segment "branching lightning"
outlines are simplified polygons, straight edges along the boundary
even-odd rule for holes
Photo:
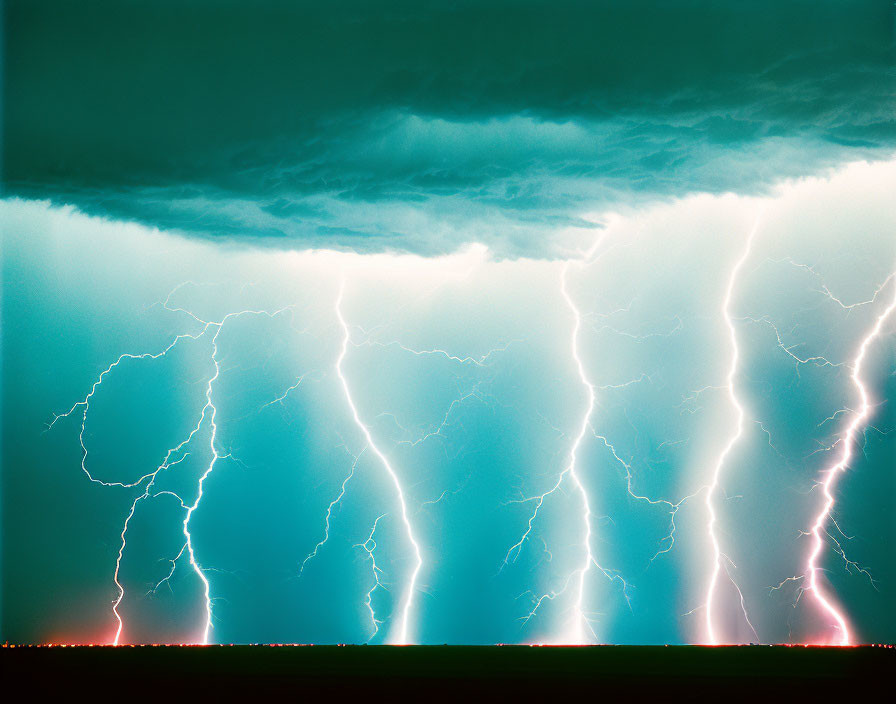
[[[586,409],[581,420],[578,432],[570,450],[567,471],[581,497],[582,505],[583,540],[584,552],[582,563],[577,571],[573,629],[570,643],[585,643],[584,627],[587,623],[585,616],[584,605],[586,578],[591,566],[596,563],[591,546],[591,509],[587,491],[579,475],[577,466],[579,449],[590,425],[596,399],[594,386],[589,379],[579,353],[579,337],[581,326],[581,315],[567,288],[567,278],[569,263],[564,265],[561,280],[561,292],[573,316],[574,323],[571,335],[570,346],[582,385],[586,392]]]
[[[535,501],[535,507],[528,520],[526,529],[521,538],[507,552],[502,567],[515,560],[532,531],[534,522],[546,499],[558,490],[568,476],[581,500],[582,547],[583,553],[579,566],[568,575],[562,588],[537,598],[533,607],[523,621],[528,622],[537,612],[544,600],[553,600],[574,585],[571,625],[569,631],[561,636],[562,642],[570,644],[587,644],[586,627],[592,638],[596,638],[585,610],[587,576],[593,565],[608,579],[621,581],[627,599],[627,584],[622,577],[606,569],[599,564],[592,550],[592,511],[588,492],[579,473],[579,454],[581,446],[590,427],[596,400],[595,386],[590,380],[579,352],[582,316],[567,288],[568,273],[572,262],[568,260],[563,267],[560,279],[560,292],[572,315],[573,323],[570,335],[570,351],[579,380],[585,393],[586,402],[568,453],[568,461],[551,488],[542,494],[522,501]],[[584,259],[588,259],[598,247],[600,239]]]
[[[367,447],[364,447],[359,454],[355,456],[350,471],[341,484],[339,493],[328,505],[325,517],[325,524],[324,537],[315,545],[313,549],[305,558],[301,564],[299,570],[300,576],[304,570],[307,563],[316,556],[318,552],[329,539],[330,533],[330,524],[333,510],[335,506],[339,504],[346,492],[346,488],[349,482],[354,476],[357,466]]]
[[[342,303],[345,286],[344,280],[340,285],[335,305],[335,312],[343,332],[343,339],[340,353],[336,363],[336,371],[342,385],[346,401],[357,426],[365,438],[367,447],[378,457],[394,486],[402,520],[413,553],[414,565],[403,596],[397,632],[392,641],[397,644],[407,644],[409,640],[410,617],[413,609],[418,577],[423,565],[422,554],[411,524],[403,487],[399,478],[388,459],[376,444],[367,425],[361,420],[342,366],[346,356],[351,339],[349,327],[342,313]]]
[[[832,618],[839,633],[839,644],[844,646],[852,644],[851,631],[846,616],[819,582],[819,561],[823,545],[822,533],[827,533],[825,526],[828,521],[832,521],[832,513],[835,503],[834,493],[839,478],[851,461],[857,434],[869,418],[873,406],[870,394],[862,378],[862,369],[869,347],[880,335],[886,321],[896,309],[896,287],[895,285],[893,299],[876,319],[874,324],[862,340],[851,365],[851,379],[861,401],[841,437],[839,460],[822,472],[823,479],[820,483],[824,501],[810,529],[811,547],[806,563],[805,574],[808,578],[808,585],[805,589],[812,594],[820,608]],[[875,291],[875,296],[895,277],[895,272]]]
[[[365,346],[373,346],[385,348],[394,347],[417,356],[439,356],[460,364],[471,364],[477,366],[485,366],[491,357],[496,354],[507,351],[510,346],[521,341],[517,339],[511,340],[478,356],[459,356],[441,348],[417,349],[410,347],[398,341],[382,342],[372,340],[368,338],[364,340],[353,344],[358,347]]]
[[[820,489],[824,501],[813,516],[810,529],[799,531],[798,541],[807,536],[810,542],[802,572],[770,588],[775,591],[791,583],[800,584],[797,600],[809,593],[825,620],[825,628],[836,630],[836,645],[851,645],[855,639],[848,615],[820,574],[824,570],[823,553],[826,546],[842,559],[849,574],[863,574],[876,589],[877,584],[870,571],[847,556],[848,542],[853,538],[841,529],[835,511],[838,482],[867,440],[866,433],[876,429],[871,423],[877,404],[863,376],[869,351],[885,331],[885,327],[896,314],[896,272],[890,274],[876,289],[870,299],[850,303],[832,293],[813,266],[788,259],[768,260],[787,263],[807,272],[819,280],[814,295],[824,295],[819,307],[826,310],[836,305],[844,311],[844,317],[872,304],[892,287],[894,295],[863,335],[851,360],[842,360],[822,349],[828,356],[805,352],[800,343],[791,343],[799,324],[789,330],[770,315],[735,316],[736,298],[747,264],[751,261],[760,222],[758,218],[744,241],[736,260],[728,272],[723,295],[718,307],[727,337],[726,371],[723,383],[698,389],[682,399],[679,413],[698,413],[700,396],[708,391],[724,393],[730,414],[730,428],[719,439],[713,439],[713,461],[708,479],[662,499],[642,485],[642,465],[650,469],[669,460],[665,455],[660,462],[653,462],[662,447],[693,442],[680,431],[658,445],[659,439],[637,427],[624,406],[625,419],[635,432],[635,447],[649,446],[646,462],[639,461],[636,449],[629,448],[609,430],[602,430],[594,420],[601,399],[643,391],[647,387],[668,386],[664,367],[645,365],[639,370],[593,378],[586,367],[582,336],[583,327],[592,324],[593,331],[627,338],[625,344],[675,336],[681,340],[689,331],[689,318],[684,314],[665,317],[669,324],[656,333],[632,327],[637,333],[604,323],[612,316],[629,311],[633,304],[606,314],[583,314],[569,289],[571,269],[576,266],[587,266],[598,245],[580,258],[563,261],[558,283],[552,276],[550,286],[559,285],[559,293],[569,313],[569,329],[560,336],[560,344],[571,362],[569,377],[574,377],[581,399],[575,402],[575,416],[566,432],[555,427],[542,415],[542,420],[556,431],[563,441],[547,449],[555,454],[545,492],[528,496],[520,490],[519,498],[508,503],[526,504],[525,522],[524,530],[502,544],[501,548],[519,536],[506,552],[499,571],[518,561],[526,546],[541,540],[546,558],[542,556],[539,544],[538,566],[554,559],[549,547],[537,530],[549,509],[544,506],[551,496],[569,491],[574,508],[569,522],[575,535],[572,541],[572,562],[544,593],[528,590],[519,596],[531,599],[521,620],[525,625],[551,602],[565,607],[563,626],[555,639],[560,643],[583,644],[600,640],[594,629],[595,613],[588,611],[589,590],[601,575],[622,585],[622,592],[631,609],[630,586],[616,570],[603,567],[598,560],[601,519],[611,519],[594,513],[593,506],[600,504],[589,491],[582,457],[595,439],[601,442],[593,448],[609,466],[618,470],[629,498],[619,493],[625,506],[640,501],[645,512],[664,511],[668,518],[668,530],[662,522],[659,531],[664,533],[657,546],[651,543],[644,561],[646,570],[657,560],[671,551],[686,529],[681,519],[682,527],[676,529],[676,520],[686,513],[678,513],[686,503],[702,495],[706,512],[705,533],[707,537],[709,567],[703,604],[688,613],[703,609],[702,642],[713,645],[725,642],[726,638],[718,613],[728,605],[737,613],[736,595],[744,624],[750,628],[758,642],[759,637],[748,613],[746,597],[735,579],[737,567],[726,552],[727,547],[719,529],[721,500],[731,498],[725,492],[725,477],[738,446],[759,439],[766,454],[765,442],[785,463],[787,446],[778,429],[752,417],[742,399],[747,397],[738,384],[748,376],[742,368],[742,343],[737,333],[752,323],[770,329],[767,339],[786,362],[795,364],[796,373],[812,367],[849,370],[856,401],[828,415],[814,427],[823,429],[846,424],[835,438],[814,441],[819,445],[803,459],[820,455],[828,465],[821,471],[812,491]],[[286,306],[277,310],[238,310],[215,320],[206,320],[195,312],[171,304],[173,294],[186,284],[181,284],[159,304],[164,310],[183,316],[180,320],[190,332],[182,332],[145,352],[131,352],[120,355],[99,373],[85,395],[63,412],[52,416],[47,431],[71,416],[72,437],[79,422],[80,468],[90,483],[126,490],[129,503],[118,528],[116,523],[117,549],[112,576],[115,592],[111,607],[115,630],[109,641],[118,646],[131,636],[123,612],[134,597],[127,576],[129,539],[132,553],[140,542],[133,537],[139,531],[140,519],[151,499],[169,497],[175,499],[178,536],[163,564],[166,575],[146,594],[152,594],[165,584],[173,589],[175,573],[183,573],[183,563],[188,562],[194,576],[188,576],[191,585],[198,586],[202,594],[203,621],[195,637],[196,644],[209,644],[213,632],[216,615],[213,608],[216,602],[212,581],[214,569],[201,561],[201,546],[196,546],[196,514],[209,490],[211,477],[224,460],[241,461],[229,453],[220,435],[227,435],[228,424],[240,420],[220,413],[222,378],[227,379],[229,371],[221,334],[230,321],[243,316],[263,316],[273,318],[295,307]],[[345,423],[350,416],[360,435],[353,429],[360,450],[349,451],[353,460],[347,473],[343,470],[332,481],[336,482],[319,505],[326,508],[319,527],[303,547],[304,559],[293,561],[293,570],[309,579],[312,570],[305,570],[313,561],[317,564],[332,546],[333,526],[342,519],[346,495],[357,491],[362,457],[372,461],[383,473],[381,481],[391,495],[387,511],[374,519],[372,526],[366,521],[355,534],[355,540],[367,539],[352,546],[362,551],[356,554],[370,564],[372,582],[363,577],[361,592],[366,613],[359,609],[367,633],[366,612],[370,617],[370,640],[387,633],[380,628],[390,622],[388,640],[391,644],[408,644],[414,640],[418,625],[422,587],[420,583],[424,570],[424,553],[418,528],[422,521],[431,518],[438,521],[439,509],[424,513],[424,508],[445,502],[441,508],[452,502],[444,500],[465,488],[466,481],[457,488],[431,490],[428,501],[411,500],[411,495],[417,493],[416,485],[408,483],[384,451],[385,441],[373,439],[379,417],[391,417],[402,432],[394,443],[406,452],[434,438],[451,447],[454,435],[448,431],[459,426],[464,430],[461,446],[468,452],[468,437],[476,437],[457,420],[471,404],[500,404],[488,392],[488,381],[482,381],[497,356],[523,340],[508,335],[500,345],[482,354],[469,355],[440,347],[415,348],[399,341],[372,340],[371,333],[347,322],[344,307],[346,283],[343,278],[333,305],[333,312],[341,335],[338,353],[334,350],[327,354],[325,365],[334,370],[341,386],[348,413],[340,412]],[[98,453],[91,456],[87,449],[91,444],[88,422],[93,426],[100,404],[95,403],[102,385],[120,383],[121,370],[129,365],[160,360],[183,347],[202,350],[203,372],[197,381],[195,393],[198,398],[191,404],[190,417],[166,451],[161,452],[137,472],[142,474],[136,479],[124,478],[108,479],[96,468]],[[388,348],[406,360],[404,353],[430,359],[478,375],[470,382],[456,374],[451,397],[428,422],[417,425],[388,411],[364,420],[355,399],[361,381],[351,383],[345,368],[350,351],[362,347]],[[383,527],[393,528],[392,520],[397,518],[406,574],[400,581],[400,591],[383,567],[382,551],[378,552],[377,538],[383,536]],[[292,373],[286,382],[245,416],[288,401],[313,372]],[[394,589],[397,596],[392,616],[387,619],[374,606],[379,589]],[[194,462],[199,463],[189,476],[192,489],[165,488],[167,478],[183,473]],[[829,408],[811,419],[810,430],[817,417],[829,414]],[[327,313],[330,329],[334,329],[332,313]],[[436,562],[426,558],[427,571]],[[755,426],[755,435],[747,436]],[[92,403],[95,417],[90,417]],[[729,581],[733,591],[728,595]],[[863,312],[870,315],[870,307]],[[389,515],[389,522],[381,523]]]
[[[364,550],[371,564],[371,570],[374,584],[366,594],[365,601],[365,605],[369,612],[373,629],[373,632],[368,640],[372,640],[376,636],[383,621],[377,619],[372,603],[373,595],[377,589],[382,589],[388,591],[387,587],[380,581],[380,575],[384,573],[377,565],[374,552],[377,546],[375,539],[375,535],[379,521],[389,514],[382,514],[374,520],[370,533],[365,541],[354,546]]]
[[[705,599],[705,625],[707,642],[714,645],[719,643],[713,618],[714,614],[713,607],[723,554],[715,528],[717,518],[714,503],[715,496],[720,486],[722,472],[727,459],[744,432],[745,411],[736,394],[734,381],[739,369],[740,353],[736,331],[731,312],[732,298],[739,274],[750,255],[754,238],[759,227],[758,219],[747,238],[743,252],[730,272],[721,308],[721,312],[727,329],[731,353],[725,386],[731,407],[734,409],[736,418],[734,431],[729,437],[715,464],[705,499],[708,515],[707,532],[712,546],[712,557],[711,572]]]
[[[624,468],[627,493],[634,499],[652,506],[664,506],[668,508],[669,522],[669,532],[660,539],[660,547],[654,555],[650,558],[649,563],[653,563],[659,557],[670,552],[674,548],[676,527],[675,522],[676,516],[681,507],[688,501],[694,498],[708,487],[702,487],[682,498],[677,502],[673,502],[666,499],[655,499],[636,492],[632,485],[633,480],[631,464],[620,457],[616,449],[605,436],[598,434],[592,427],[592,432],[595,438],[602,441],[605,446],[610,452],[615,461]]]
[[[230,454],[220,455],[218,449],[216,414],[217,409],[213,401],[213,387],[221,372],[218,356],[218,336],[228,320],[247,315],[261,315],[272,318],[291,308],[287,306],[273,312],[261,310],[245,310],[225,315],[220,321],[205,321],[186,309],[168,306],[173,290],[161,305],[168,311],[184,313],[204,327],[196,334],[178,334],[164,349],[155,353],[124,353],[102,371],[86,396],[64,413],[55,415],[47,429],[52,429],[58,421],[71,415],[78,409],[82,409],[79,441],[82,451],[81,468],[90,481],[107,487],[134,488],[145,484],[143,491],[132,502],[123,521],[113,578],[118,594],[113,602],[112,610],[117,626],[111,644],[119,646],[124,628],[124,623],[119,610],[125,595],[125,590],[120,580],[120,571],[127,545],[127,533],[138,506],[142,501],[159,496],[174,496],[185,511],[182,527],[185,542],[177,556],[171,561],[171,571],[155,588],[168,581],[173,575],[180,557],[187,555],[192,569],[202,584],[205,609],[205,622],[199,643],[207,645],[212,625],[212,600],[210,583],[197,559],[190,530],[190,522],[203,497],[205,483],[219,460],[229,458]],[[210,358],[215,370],[207,381],[205,389],[205,403],[199,413],[198,420],[185,439],[169,450],[157,468],[132,482],[107,482],[94,477],[87,465],[88,454],[85,437],[91,400],[115,368],[127,360],[156,360],[164,357],[183,340],[199,340],[212,330]],[[192,441],[207,421],[209,428],[209,442],[210,460],[198,481],[196,499],[189,505],[181,497],[170,491],[153,492],[156,481],[161,473],[185,460]]]

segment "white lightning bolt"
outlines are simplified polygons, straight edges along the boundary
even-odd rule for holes
[[[325,517],[325,524],[324,537],[315,545],[313,549],[305,558],[301,564],[299,570],[299,574],[302,574],[307,563],[316,556],[323,545],[329,540],[332,512],[335,506],[339,504],[346,492],[346,488],[349,482],[353,477],[358,464],[367,447],[364,447],[358,455],[354,457],[349,473],[342,482],[338,495],[329,503]]]
[[[183,523],[183,531],[186,542],[186,551],[190,564],[203,585],[205,603],[206,619],[200,644],[207,645],[209,641],[209,632],[212,627],[212,605],[209,581],[198,562],[194,550],[192,537],[189,528],[193,514],[198,507],[203,496],[204,483],[212,472],[219,458],[216,447],[217,433],[216,417],[217,411],[212,399],[213,384],[220,374],[220,368],[217,356],[217,338],[223,326],[223,320],[214,335],[212,342],[213,349],[212,358],[215,369],[213,376],[209,380],[206,387],[206,404],[202,409],[196,431],[201,426],[208,411],[211,430],[210,434],[209,447],[212,457],[206,469],[199,479],[197,495],[194,503],[188,506]]]
[[[366,593],[365,605],[369,611],[373,628],[373,632],[368,640],[372,640],[379,632],[379,628],[382,622],[376,618],[372,603],[372,597],[377,588],[381,588],[388,591],[386,587],[380,582],[380,575],[382,571],[377,565],[374,553],[377,545],[374,537],[379,521],[388,514],[382,514],[375,519],[370,533],[365,542],[353,546],[362,548],[366,553],[371,563],[371,567],[374,583],[370,590]]]
[[[571,630],[561,637],[563,643],[583,644],[588,642],[585,631],[586,627],[596,639],[596,635],[592,629],[584,607],[587,576],[593,565],[608,579],[621,581],[624,597],[629,601],[627,590],[629,586],[621,576],[599,564],[591,548],[592,528],[592,513],[589,496],[578,470],[578,456],[580,448],[589,429],[596,401],[596,387],[590,379],[579,353],[579,340],[582,324],[582,315],[567,288],[568,273],[572,264],[584,265],[590,263],[603,241],[602,236],[577,260],[567,260],[564,264],[560,278],[560,291],[572,315],[573,321],[570,336],[570,350],[580,382],[585,392],[586,404],[569,451],[568,462],[552,487],[543,494],[511,503],[535,501],[535,508],[528,521],[526,530],[518,542],[509,548],[501,568],[518,557],[523,545],[530,535],[535,521],[546,498],[558,490],[567,476],[571,479],[581,499],[582,505],[581,519],[583,528],[583,557],[579,567],[568,575],[562,588],[544,595],[537,599],[533,608],[522,620],[527,623],[545,600],[552,600],[567,591],[571,584],[575,584],[575,592]],[[625,386],[641,381],[643,377],[621,385]]]
[[[567,278],[571,262],[567,261],[564,265],[560,279],[561,293],[573,317],[570,341],[571,354],[586,397],[585,407],[569,451],[568,462],[552,487],[541,495],[523,500],[536,502],[535,508],[528,521],[527,528],[519,541],[508,550],[502,567],[519,555],[523,545],[530,535],[535,521],[546,498],[559,489],[565,479],[569,477],[579,494],[582,505],[582,529],[583,556],[579,567],[568,576],[561,590],[544,595],[536,600],[534,607],[524,619],[524,623],[533,617],[544,600],[553,600],[573,585],[575,589],[572,622],[570,630],[562,636],[562,643],[583,644],[587,642],[585,627],[594,635],[587,618],[584,606],[586,581],[591,567],[596,566],[609,580],[618,579],[626,586],[625,581],[605,569],[597,561],[591,548],[592,528],[592,512],[588,494],[578,472],[578,453],[590,426],[596,400],[595,387],[588,377],[585,367],[579,355],[579,337],[583,319],[567,288]]]
[[[570,347],[581,383],[586,392],[586,409],[581,419],[579,429],[570,450],[570,457],[567,471],[581,497],[583,512],[582,516],[583,528],[584,557],[581,565],[577,571],[578,575],[575,602],[575,620],[569,642],[577,644],[586,643],[584,628],[586,622],[584,608],[584,600],[586,576],[592,565],[596,562],[591,547],[591,509],[588,494],[578,472],[577,463],[578,451],[589,428],[595,404],[595,389],[588,377],[583,363],[579,355],[579,337],[581,326],[581,315],[567,288],[567,276],[570,265],[568,261],[564,266],[561,278],[561,292],[573,316],[574,323],[571,335]]]
[[[440,356],[460,364],[470,364],[481,367],[485,365],[493,355],[506,351],[512,344],[522,342],[518,339],[513,339],[479,356],[466,356],[462,357],[440,348],[422,349],[414,349],[398,341],[381,342],[368,339],[353,344],[358,347],[365,346],[374,346],[383,348],[396,347],[406,352],[419,356]]]
[[[160,472],[183,461],[188,457],[190,453],[186,453],[174,462],[170,461],[171,455],[182,448],[184,443],[169,451],[164,461],[152,475],[143,493],[133,501],[123,524],[120,536],[120,544],[116,560],[113,576],[113,580],[119,593],[113,604],[112,610],[118,625],[113,640],[113,645],[119,645],[124,625],[123,620],[118,610],[124,598],[125,590],[119,579],[122,562],[127,543],[126,537],[130,522],[133,517],[140,502],[153,496],[151,492],[156,478]]]
[[[204,494],[204,484],[213,471],[218,461],[226,457],[218,454],[217,445],[217,409],[213,401],[213,384],[220,377],[221,370],[218,358],[218,337],[228,319],[249,315],[260,315],[273,318],[295,306],[285,306],[273,312],[261,310],[247,310],[228,314],[219,322],[205,323],[209,327],[215,327],[216,331],[212,339],[212,353],[211,358],[214,365],[214,373],[207,382],[205,395],[206,403],[201,411],[199,420],[190,437],[197,433],[208,414],[210,429],[209,447],[212,459],[199,479],[196,498],[187,508],[183,524],[183,531],[186,542],[186,554],[193,569],[203,585],[206,619],[200,644],[208,645],[210,632],[213,627],[212,600],[210,583],[195,555],[192,536],[189,529],[193,514],[199,506]]]
[[[740,354],[736,331],[730,310],[735,286],[740,272],[750,255],[753,241],[759,226],[758,219],[747,237],[745,248],[730,273],[721,309],[722,315],[728,332],[731,354],[725,387],[727,391],[730,403],[735,410],[736,418],[735,430],[728,440],[716,462],[705,498],[705,502],[709,517],[707,529],[712,547],[712,569],[706,595],[705,608],[705,624],[707,641],[714,645],[718,643],[713,617],[713,604],[721,567],[722,551],[715,531],[716,515],[714,503],[715,494],[720,484],[721,474],[727,458],[741,437],[744,429],[745,412],[735,392],[734,380],[738,370]]]
[[[299,387],[308,375],[308,373],[304,373],[298,377],[294,383],[290,386],[279,396],[261,406],[258,410],[260,411],[276,404],[282,404],[290,393]]]
[[[409,627],[410,617],[413,607],[417,580],[423,564],[421,550],[416,540],[410,520],[403,489],[399,478],[388,459],[375,443],[370,431],[361,419],[342,368],[351,339],[349,327],[343,316],[341,308],[345,286],[344,279],[340,285],[339,291],[335,306],[335,312],[343,332],[343,340],[340,353],[336,363],[336,372],[341,382],[346,400],[356,424],[366,439],[367,445],[380,460],[394,486],[400,509],[400,515],[405,527],[406,534],[414,555],[414,566],[404,594],[397,634],[393,640],[394,644],[407,644],[409,640]]]
[[[821,608],[833,618],[840,635],[840,645],[846,646],[851,644],[850,630],[845,617],[834,603],[833,598],[825,593],[818,580],[818,561],[823,545],[822,533],[826,532],[824,526],[830,520],[835,501],[833,493],[840,475],[850,463],[857,434],[870,415],[872,405],[869,392],[866,388],[861,376],[862,367],[871,344],[881,333],[885,321],[896,309],[896,286],[893,299],[887,307],[877,318],[875,323],[862,340],[852,364],[851,378],[860,398],[859,408],[852,417],[842,438],[842,451],[836,463],[823,472],[824,478],[821,484],[825,500],[810,530],[812,546],[807,559],[806,572],[808,583],[806,590],[811,592]],[[875,291],[875,296],[896,274],[895,272]]]
[[[193,514],[201,502],[205,481],[212,472],[218,460],[231,455],[219,455],[216,447],[217,429],[215,418],[217,410],[212,399],[213,386],[220,374],[217,339],[227,320],[245,315],[262,315],[272,318],[294,307],[289,305],[273,312],[261,310],[245,310],[228,314],[219,321],[207,321],[182,308],[172,308],[168,306],[170,295],[161,306],[172,312],[184,313],[204,326],[197,334],[179,334],[162,351],[155,353],[127,353],[120,356],[100,373],[87,395],[64,413],[56,414],[48,426],[48,431],[60,420],[71,415],[79,408],[83,408],[79,439],[82,452],[81,469],[91,482],[110,487],[133,488],[146,482],[143,492],[134,499],[123,522],[113,576],[118,595],[113,603],[112,610],[117,626],[112,645],[120,645],[124,624],[119,609],[126,592],[119,579],[121,566],[127,545],[127,533],[132,519],[141,501],[163,495],[174,495],[186,511],[183,526],[185,545],[172,561],[171,571],[159,584],[166,582],[173,574],[180,556],[187,554],[192,567],[203,584],[206,618],[201,643],[207,645],[212,622],[210,583],[196,559],[189,525]],[[182,339],[198,340],[211,330],[215,331],[211,341],[214,372],[207,382],[205,396],[206,402],[200,412],[198,421],[183,441],[168,451],[162,463],[153,471],[132,482],[106,482],[93,476],[87,466],[88,451],[84,440],[91,400],[107,377],[125,360],[153,360],[165,357]],[[152,493],[156,480],[163,471],[183,461],[188,455],[187,449],[208,418],[211,430],[209,445],[213,457],[199,480],[196,500],[189,505],[171,491]],[[173,457],[182,452],[179,459],[172,461]]]
[[[154,360],[164,357],[183,339],[197,340],[204,335],[208,328],[208,324],[196,335],[186,334],[177,335],[162,351],[155,353],[126,353],[121,355],[105,369],[99,375],[86,396],[75,404],[66,412],[54,415],[53,419],[47,426],[47,430],[52,429],[58,421],[73,414],[78,408],[82,408],[82,420],[79,435],[79,441],[82,451],[81,468],[90,481],[105,486],[115,486],[125,488],[132,488],[153,477],[159,470],[142,476],[133,482],[129,483],[117,482],[106,482],[94,477],[87,467],[88,451],[84,439],[90,406],[90,402],[107,376],[116,368],[126,360]]]
[[[591,427],[594,438],[601,440],[616,462],[624,468],[627,493],[634,499],[648,504],[652,506],[664,506],[668,507],[669,523],[669,532],[659,540],[660,547],[650,559],[648,565],[653,562],[662,555],[669,553],[674,548],[676,527],[675,520],[678,511],[686,502],[694,498],[707,487],[700,487],[692,493],[682,498],[676,503],[663,498],[656,499],[635,492],[633,485],[632,465],[620,457],[616,449],[605,436],[599,434]],[[665,442],[659,446],[677,444],[684,441],[677,441],[673,443]]]

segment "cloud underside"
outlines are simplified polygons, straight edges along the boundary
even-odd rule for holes
[[[892,2],[724,3],[710,2],[492,3],[390,3],[387,8],[349,1],[320,7],[289,3],[203,5],[94,3],[86,7],[14,2],[7,9],[3,177],[7,193],[74,204],[87,212],[134,220],[199,236],[261,240],[283,246],[446,253],[470,241],[484,242],[501,255],[553,256],[563,244],[563,233],[587,231],[600,223],[588,214],[693,191],[756,193],[785,178],[811,173],[845,159],[889,157],[896,145]]]

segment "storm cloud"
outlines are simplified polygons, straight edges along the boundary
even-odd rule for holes
[[[71,204],[86,212],[139,222],[202,237],[246,239],[286,247],[446,253],[473,241],[486,243],[500,256],[554,256],[589,238],[603,211],[693,192],[760,194],[782,179],[813,173],[846,160],[888,158],[896,147],[896,83],[893,3],[885,0],[790,2],[412,2],[261,3],[8,2],[5,19],[3,182],[6,195]]]

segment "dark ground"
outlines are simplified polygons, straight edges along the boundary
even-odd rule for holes
[[[661,646],[530,647],[526,646],[469,647],[463,646],[224,646],[20,647],[0,648],[6,692],[14,681],[30,694],[54,694],[74,698],[77,691],[124,700],[143,699],[179,700],[188,695],[255,697],[276,692],[279,699],[303,699],[307,694],[352,693],[377,699],[402,695],[416,699],[455,695],[490,698],[510,693],[548,699],[573,692],[587,694],[590,701],[609,693],[634,695],[675,693],[738,700],[746,693],[764,696],[822,694],[849,689],[854,696],[870,695],[894,671],[896,650],[893,646],[834,648],[770,646],[717,647]]]

